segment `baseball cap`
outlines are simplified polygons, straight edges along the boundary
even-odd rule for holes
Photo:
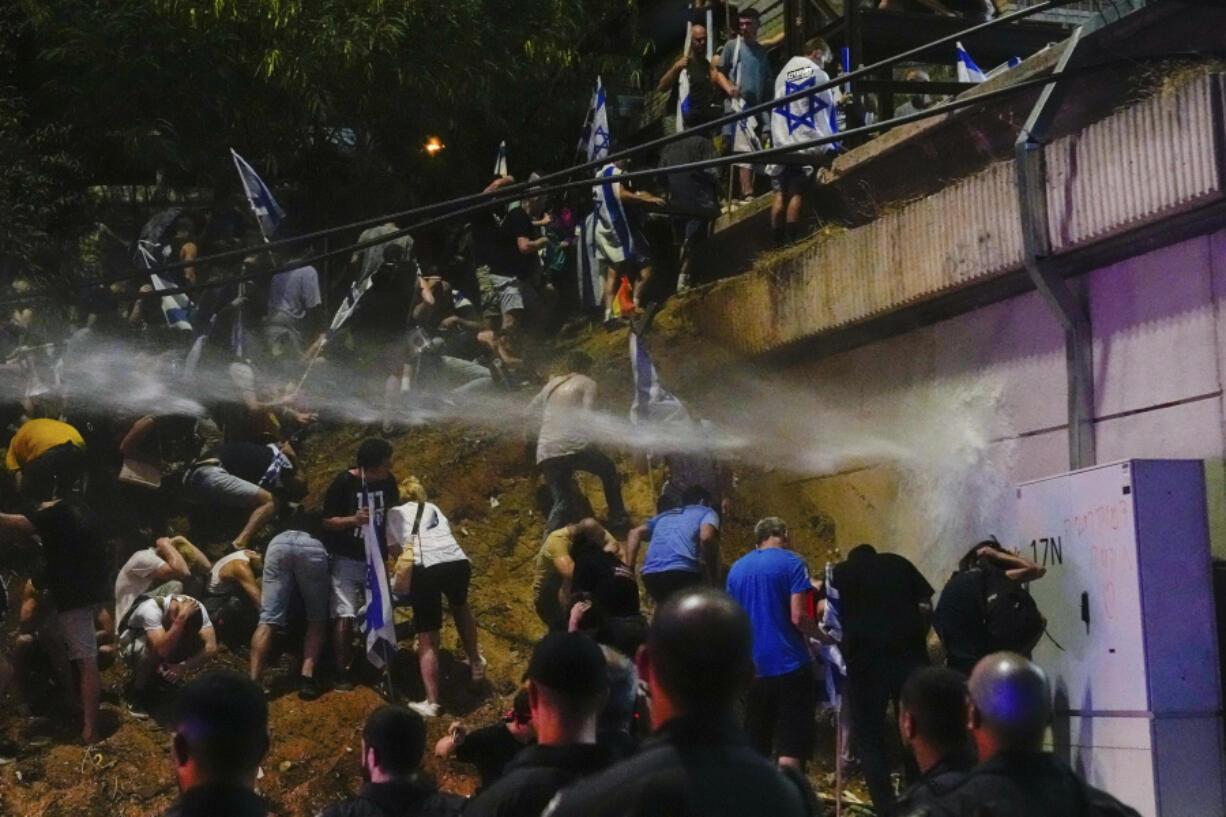
[[[580,633],[556,633],[549,634],[537,642],[523,680],[532,680],[557,692],[586,695],[600,693],[607,689],[608,681],[605,657],[599,646],[591,639]]]

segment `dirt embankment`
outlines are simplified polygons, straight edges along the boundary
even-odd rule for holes
[[[445,622],[441,658],[442,703],[448,715],[430,722],[431,747],[455,716],[477,725],[495,721],[514,692],[535,639],[545,632],[530,604],[532,560],[542,540],[546,497],[518,437],[445,424],[408,430],[392,438],[396,476],[417,475],[451,519],[454,532],[475,567],[470,597],[480,628],[481,646],[489,662],[488,680],[478,687],[468,683],[453,625]],[[118,666],[104,673],[104,733],[109,736],[90,753],[70,743],[71,733],[59,732],[49,748],[26,748],[19,762],[0,768],[0,815],[80,815],[133,817],[161,812],[176,795],[168,757],[167,708],[154,712],[154,721],[136,721],[124,711],[119,696],[124,674]],[[314,702],[301,702],[292,691],[294,672],[288,657],[270,671],[272,744],[258,785],[278,815],[305,817],[360,787],[358,738],[363,721],[382,700],[366,686],[349,693],[331,691]],[[795,537],[815,568],[826,561],[821,518],[789,504],[783,481],[770,475],[742,473],[734,512],[723,524],[723,560],[729,564],[747,548],[753,523],[766,513],[782,513],[808,534]],[[594,355],[604,410],[623,413],[630,404],[631,384],[624,333],[591,332],[574,341]],[[366,429],[350,427],[327,430],[311,438],[302,459],[316,501],[334,474],[347,466]],[[628,510],[636,522],[651,516],[660,476],[625,456],[619,460]],[[398,691],[407,698],[423,698],[410,634],[404,631],[394,672]],[[444,789],[469,794],[477,784],[471,767],[428,757],[427,768]],[[20,743],[40,727],[36,721],[20,716],[0,719],[0,728]],[[832,767],[832,730],[823,730],[814,782],[823,783]],[[598,481],[579,479],[598,516],[605,510]],[[246,655],[223,651],[222,663],[244,669]],[[1,703],[11,713],[12,698]]]

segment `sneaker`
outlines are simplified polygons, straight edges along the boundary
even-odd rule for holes
[[[337,691],[352,691],[355,687],[354,681],[351,671],[345,671],[338,674],[333,685]]]
[[[148,690],[139,690],[130,684],[125,687],[123,695],[128,713],[133,717],[142,720],[147,719],[151,716],[148,711],[148,701],[149,695]]]
[[[471,679],[473,683],[479,683],[485,679],[488,663],[485,657],[479,654],[478,661],[472,664],[471,669]]]
[[[440,705],[423,700],[423,701],[408,702],[408,707],[419,714],[424,718],[433,718],[438,717],[441,713],[441,709]]]
[[[299,700],[310,701],[318,699],[323,693],[323,688],[321,683],[314,677],[301,676],[300,680],[298,694]]]

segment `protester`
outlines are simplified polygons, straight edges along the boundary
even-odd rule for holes
[[[322,304],[318,272],[314,266],[304,264],[273,276],[268,281],[267,312],[264,323],[264,333],[269,355],[273,360],[282,359],[295,360],[300,359],[323,325]],[[301,255],[309,255],[309,249]]]
[[[462,722],[456,721],[449,726],[448,733],[437,742],[435,752],[438,757],[453,757],[458,761],[475,765],[480,779],[479,792],[487,788],[502,776],[507,766],[524,747],[535,741],[535,736],[527,688],[521,688],[514,698],[511,708],[497,723],[469,732]]]
[[[533,597],[535,611],[550,630],[561,630],[566,628],[567,615],[573,590],[575,562],[572,556],[577,541],[582,538],[602,549],[617,544],[616,539],[593,518],[587,518],[551,531],[534,559]]]
[[[719,531],[719,516],[710,506],[710,494],[702,487],[696,486],[688,489],[682,500],[682,507],[663,512],[630,532],[627,541],[630,563],[635,564],[640,542],[645,539],[650,543],[640,572],[645,586],[657,605],[681,587],[704,582],[718,587],[720,564],[718,535]]]
[[[903,683],[912,671],[928,663],[926,645],[933,589],[908,559],[895,553],[878,553],[871,545],[863,544],[851,549],[845,561],[833,567],[831,584],[839,597],[839,614],[843,630],[842,651],[847,667],[846,693],[851,716],[853,741],[860,753],[865,779],[876,810],[888,814],[894,800],[887,754],[885,715],[888,704],[897,702]]]
[[[159,596],[184,593],[184,583],[191,579],[193,566],[203,572],[212,571],[212,566],[205,556],[183,537],[158,537],[153,547],[138,550],[129,557],[120,569],[115,582],[115,622],[122,621],[137,598],[142,595]],[[179,548],[183,549],[193,554],[193,562],[189,563]]]
[[[625,208],[626,204],[663,206],[667,203],[660,197],[647,193],[636,193],[624,186],[616,177],[625,173],[629,163],[629,158],[622,158],[601,168],[597,175],[607,180],[594,189],[594,199],[597,214],[595,240],[599,262],[604,269],[604,288],[605,324],[610,327],[618,325],[619,319],[628,319],[628,315],[614,315],[619,279],[634,280],[632,295],[634,308],[642,306],[642,295],[652,275],[652,267],[645,240],[633,227]]]
[[[471,801],[464,813],[469,817],[537,817],[561,789],[608,766],[610,758],[606,749],[597,743],[597,717],[607,697],[608,678],[605,658],[599,646],[585,636],[577,633],[549,633],[535,646],[525,675],[537,744],[522,750],[508,766],[503,777]]]
[[[411,257],[414,246],[413,240],[407,232],[397,237],[392,238],[355,252],[350,256],[349,265],[357,270],[357,280],[363,280],[373,274],[385,260],[385,251],[388,246],[397,246],[401,251],[401,257]],[[383,223],[366,229],[359,234],[357,244],[365,244],[401,231],[394,218]]]
[[[808,783],[798,776],[786,776],[751,747],[735,724],[735,706],[753,678],[753,632],[746,613],[732,598],[713,588],[684,588],[659,607],[651,624],[646,645],[638,656],[638,673],[650,691],[653,737],[645,741],[634,756],[602,774],[567,789],[545,813],[553,817],[618,817],[648,813],[702,817],[796,817],[820,813]]]
[[[633,657],[645,639],[647,622],[640,610],[639,590],[631,558],[621,544],[608,536],[603,543],[596,542],[593,537],[579,536],[572,539],[570,554],[573,565],[573,576],[571,584],[571,598],[585,597],[589,606],[597,611],[601,623],[594,636],[599,643],[613,647],[627,656]]]
[[[753,745],[768,758],[777,752],[779,765],[802,769],[811,754],[815,739],[816,687],[814,668],[806,639],[828,640],[805,609],[806,594],[812,589],[805,562],[792,551],[788,528],[779,517],[765,517],[754,526],[755,549],[736,561],[728,573],[727,592],[746,609],[754,632],[753,649],[756,678],[749,691],[746,706],[746,727]]]
[[[418,381],[426,380],[427,388],[437,379],[442,388],[466,393],[489,386],[493,382],[491,371],[487,366],[475,361],[480,357],[489,363],[497,352],[494,332],[484,329],[480,313],[464,294],[438,275],[423,275],[420,279],[420,291],[412,313],[412,321],[425,332],[430,344],[421,351],[417,366]]]
[[[923,667],[912,673],[902,687],[898,713],[899,731],[903,742],[912,752],[921,775],[901,796],[895,810],[898,814],[906,814],[933,801],[944,794],[977,763],[976,750],[970,738],[967,722],[967,690],[965,676],[952,670],[938,667]]]
[[[460,814],[465,805],[465,798],[456,795],[440,792],[419,773],[426,742],[426,726],[420,715],[408,709],[394,706],[382,706],[368,717],[362,732],[361,745],[362,776],[365,782],[359,795],[328,807],[322,811],[320,817],[443,817]]]
[[[273,518],[276,512],[275,498],[269,487],[265,487],[262,476],[252,481],[229,471],[218,454],[197,460],[188,470],[183,480],[191,498],[207,511],[215,513],[220,508],[235,509],[249,512],[240,531],[230,540],[230,550],[246,550],[260,529]],[[250,477],[261,469],[242,469],[245,476]],[[264,448],[254,443],[231,444],[224,448],[250,444],[260,451]],[[271,461],[273,452],[268,452]]]
[[[7,470],[15,473],[22,493],[32,501],[44,501],[64,497],[78,488],[86,467],[85,442],[77,428],[53,418],[36,418],[23,423],[9,443],[5,459]]]
[[[161,597],[138,598],[123,621],[118,622],[120,653],[132,673],[126,693],[129,713],[138,718],[148,717],[150,685],[155,676],[171,684],[176,684],[190,672],[217,654],[217,640],[211,619],[199,601],[181,594]]]
[[[516,365],[521,361],[517,357],[518,333],[523,322],[525,305],[518,278],[505,273],[501,237],[502,216],[506,212],[502,207],[492,206],[487,210],[475,214],[471,223],[475,276],[479,286],[481,309],[488,328],[495,331],[499,359],[508,365]],[[493,194],[503,187],[515,183],[515,179],[508,175],[495,178],[482,191],[486,194]]]
[[[440,714],[438,670],[438,652],[442,619],[442,599],[445,594],[461,641],[469,662],[472,680],[477,683],[485,677],[486,661],[479,651],[476,620],[468,603],[472,566],[452,533],[447,519],[438,506],[427,501],[426,491],[418,479],[410,477],[399,485],[400,496],[411,500],[388,510],[387,533],[389,545],[402,550],[396,564],[392,590],[402,596],[408,594],[413,611],[414,629],[417,635],[419,664],[426,695],[425,700],[410,703],[409,707],[423,717],[436,717]]]
[[[64,658],[73,666],[82,720],[81,741],[88,745],[99,739],[98,720],[101,686],[95,619],[98,607],[106,603],[110,565],[109,553],[98,518],[79,500],[70,498],[42,504],[39,509],[23,515],[0,513],[0,534],[16,542],[38,542],[43,568],[34,578],[34,585],[46,595],[54,610],[54,624],[65,648]]]
[[[605,748],[612,762],[618,762],[632,755],[639,745],[639,740],[634,731],[640,701],[638,674],[632,659],[623,652],[607,645],[600,645],[605,658],[608,680],[608,693],[604,705],[597,716],[597,743]]]
[[[688,96],[680,101],[683,113],[687,110],[701,113],[706,120],[722,115],[722,101],[724,97],[737,97],[741,92],[707,59],[707,31],[704,25],[694,24],[689,28],[690,51],[682,56],[666,71],[657,84],[657,91],[680,94],[679,85],[681,74],[685,72],[688,83]]]
[[[551,496],[552,504],[546,520],[546,532],[552,532],[580,516],[573,508],[572,495],[573,475],[576,470],[595,474],[601,481],[608,510],[609,528],[624,530],[630,523],[623,503],[620,477],[612,460],[592,444],[589,433],[597,390],[596,382],[588,375],[592,365],[591,357],[580,351],[574,351],[567,355],[565,372],[550,379],[528,406],[526,413],[529,418],[539,418],[539,433],[535,449],[536,464],[544,477]]]
[[[771,97],[771,75],[769,55],[764,45],[758,41],[760,14],[758,9],[750,7],[740,9],[738,16],[738,36],[727,41],[717,57],[717,67],[739,90],[739,97],[746,107],[752,107]],[[729,127],[733,153],[746,153],[761,148],[759,132],[769,127],[769,113],[760,113],[743,118]],[[737,164],[736,168],[741,197],[744,202],[751,200],[754,192],[754,172],[751,164]]]
[[[969,681],[971,731],[981,763],[930,803],[912,811],[911,815],[929,814],[935,817],[970,817],[987,814],[1002,817],[1020,817],[1040,814],[1052,817],[1075,817],[1090,814],[1106,817],[1137,817],[1137,812],[1106,793],[1081,781],[1067,765],[1050,752],[1043,751],[1043,738],[1052,714],[1050,682],[1043,670],[1020,655],[1002,652],[988,655],[977,664]]]
[[[521,200],[520,206],[510,209],[502,220],[499,237],[501,266],[498,270],[503,276],[516,279],[525,310],[533,315],[533,321],[538,327],[543,326],[545,317],[557,300],[557,293],[541,274],[540,254],[549,244],[549,238],[543,234],[542,228],[550,223],[550,215],[545,211],[546,195],[529,190],[530,194]],[[529,182],[541,178],[539,173],[531,173]]]
[[[356,466],[337,474],[324,495],[322,528],[326,535],[325,542],[331,561],[331,611],[334,622],[334,650],[337,674],[335,688],[345,691],[354,688],[351,673],[354,621],[367,596],[367,569],[364,539],[368,526],[373,526],[382,557],[386,559],[388,551],[385,518],[386,510],[400,504],[398,486],[391,470],[392,447],[387,441],[377,438],[363,440],[356,452]]]
[[[267,704],[258,686],[238,673],[216,669],[185,685],[178,695],[172,725],[171,760],[181,794],[162,817],[263,817],[268,811],[264,801],[255,792],[259,765],[269,747]]]
[[[1042,578],[1046,572],[1044,567],[1004,550],[996,540],[986,540],[976,544],[959,562],[958,570],[942,589],[932,622],[944,646],[947,666],[967,676],[982,657],[992,652],[1008,650],[1027,655],[1043,632],[1043,620],[1029,595],[1019,584]]]
[[[263,557],[258,551],[248,550],[241,550],[226,555],[213,564],[207,589],[208,594],[215,596],[230,596],[247,599],[257,611],[262,605],[259,575],[263,569]]]
[[[902,116],[914,114],[932,107],[935,101],[930,94],[916,93],[905,97],[906,101],[895,109],[895,116]],[[929,74],[922,69],[914,68],[908,70],[904,77],[904,82],[913,82],[926,83],[931,81]]]
[[[306,622],[298,695],[302,700],[315,700],[324,691],[315,673],[323,646],[331,592],[328,553],[320,539],[323,535],[319,514],[300,511],[290,521],[289,527],[270,541],[265,554],[259,623],[251,639],[250,676],[255,682],[259,680],[272,645],[274,632],[285,632],[290,624],[290,609],[296,595],[302,600]]]
[[[832,136],[835,130],[836,107],[833,91],[828,88],[772,109],[771,122],[772,145],[776,148],[798,144]],[[815,168],[806,164],[780,164],[767,165],[766,172],[771,176],[774,193],[771,209],[772,238],[776,247],[799,239],[800,218],[804,195],[812,180]],[[818,36],[805,42],[799,54],[787,62],[775,79],[774,96],[778,98],[827,83],[830,79],[822,67],[830,58],[830,47]],[[834,146],[830,143],[795,150],[788,155],[799,159],[807,156],[819,162],[833,154]]]
[[[682,172],[667,173],[665,179],[669,193],[668,202],[671,209],[685,208],[687,212],[673,217],[673,240],[679,251],[679,268],[677,292],[682,292],[690,288],[694,248],[706,239],[710,221],[710,214],[718,211],[718,199],[719,171],[714,166]],[[709,138],[701,134],[691,133],[665,146],[660,155],[660,168],[704,161],[715,158],[716,151]],[[698,124],[700,120],[696,114],[686,116],[687,125]]]

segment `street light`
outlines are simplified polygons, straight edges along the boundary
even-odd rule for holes
[[[440,141],[438,137],[432,136],[428,138],[424,147],[426,151],[430,156],[435,156],[446,146]]]

